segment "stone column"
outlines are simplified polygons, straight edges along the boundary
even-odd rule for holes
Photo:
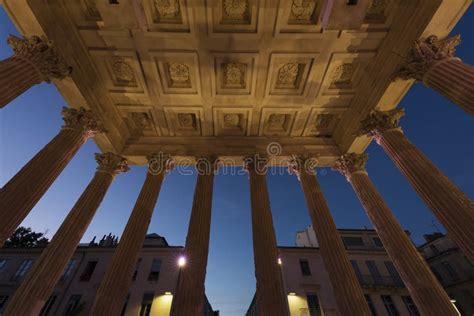
[[[370,134],[385,151],[400,170],[404,174],[420,196],[431,209],[440,222],[444,225],[453,240],[469,258],[474,259],[474,231],[472,223],[474,223],[474,202],[458,188],[420,151],[405,137],[402,131],[398,126],[400,118],[404,115],[404,111],[396,109],[388,112],[373,111],[362,123],[361,134]]]
[[[289,311],[288,302],[284,287],[280,268],[278,264],[278,252],[276,238],[274,230],[266,179],[266,166],[268,160],[256,154],[255,156],[247,157],[244,162],[250,178],[250,191],[252,214],[252,227],[254,256],[256,283],[256,300],[258,315],[289,316]]]
[[[34,85],[44,82],[50,83],[53,78],[62,79],[71,74],[72,68],[67,66],[63,58],[58,54],[57,50],[52,42],[47,40],[45,36],[41,37],[36,36],[20,38],[10,35],[7,41],[14,51],[14,55],[4,60],[0,61],[0,108],[6,106],[9,102]]]
[[[341,157],[336,164],[335,168],[342,173],[351,184],[376,230],[388,254],[393,262],[403,281],[422,315],[458,315],[451,302],[449,297],[431,271],[427,264],[401,227],[387,205],[370,180],[364,166],[368,156],[364,154],[360,155],[350,153]]]
[[[145,181],[118,245],[108,266],[95,297],[95,301],[91,310],[90,315],[102,316],[103,315],[120,315],[124,303],[132,281],[133,274],[146,234],[158,197],[161,187],[162,182],[170,164],[169,156],[161,154],[148,155],[149,166]]]
[[[440,40],[436,36],[432,36],[416,41],[405,63],[395,76],[404,79],[414,79],[421,82],[440,93],[458,105],[469,114],[474,115],[474,67],[464,63],[458,58],[454,57],[455,52],[455,48],[461,41],[460,34],[451,38],[447,38]]]
[[[188,264],[182,268],[180,277],[178,281],[177,289],[172,301],[171,316],[203,315],[205,288],[204,286],[208,256],[211,222],[211,216],[214,174],[217,160],[216,157],[207,157],[198,159],[196,166],[198,173],[194,196],[193,203],[184,252],[184,255]]]
[[[16,290],[3,315],[38,315],[61,276],[68,262],[73,255],[78,244],[96,212],[116,174],[128,171],[126,159],[112,153],[96,154],[96,159],[99,165],[93,178],[68,215],[46,248],[30,270],[18,289]]]
[[[340,315],[362,315],[367,316],[371,314],[357,278],[348,258],[346,250],[332,217],[326,201],[319,186],[314,171],[318,161],[314,158],[307,159],[301,158],[295,158],[290,165],[290,171],[298,175],[299,180],[307,202],[309,212],[314,230],[318,240],[320,251],[325,267],[328,272]]]
[[[80,110],[63,108],[63,114],[65,123],[57,136],[56,136],[21,169],[0,191],[0,217],[2,220],[0,227],[0,247],[29,213],[35,205],[59,175],[79,149],[89,138],[95,136],[95,134],[104,131],[101,122],[89,111],[82,108]]]

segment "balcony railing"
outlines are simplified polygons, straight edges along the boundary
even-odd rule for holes
[[[401,279],[397,279],[390,276],[377,276],[367,275],[363,275],[359,277],[359,279],[361,286],[370,287],[398,287],[396,288],[404,287],[404,285]]]

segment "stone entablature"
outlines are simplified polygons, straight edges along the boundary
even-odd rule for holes
[[[416,8],[395,7],[391,1],[360,1],[355,5],[339,4],[329,5],[330,1],[282,1],[278,4],[262,0],[216,1],[197,6],[182,0],[168,1],[144,0],[141,7],[126,1],[114,4],[84,0],[68,3],[39,5],[25,1],[2,0],[2,3],[23,34],[28,36],[46,34],[74,71],[72,78],[55,83],[72,108],[89,107],[105,121],[109,132],[95,139],[102,151],[113,151],[125,156],[134,164],[146,164],[146,156],[153,147],[174,154],[178,165],[183,158],[212,154],[225,156],[239,164],[242,158],[250,153],[265,153],[270,139],[279,142],[283,149],[281,156],[287,158],[294,154],[319,154],[321,166],[330,166],[340,155],[349,151],[362,152],[369,143],[368,138],[355,136],[358,122],[376,107],[384,110],[394,108],[412,84],[410,80],[385,81],[394,75],[416,40],[428,33],[439,37],[435,43],[441,43],[471,2],[460,0],[454,3],[444,0],[441,4],[425,3]],[[403,41],[392,31],[407,27]],[[67,39],[59,36],[56,27],[70,35]],[[409,15],[418,10],[424,14],[416,19]],[[54,24],[50,23],[50,14],[55,16]],[[421,39],[418,46],[429,45]],[[276,159],[273,164],[280,164],[283,159]],[[349,14],[352,19],[343,19]]]

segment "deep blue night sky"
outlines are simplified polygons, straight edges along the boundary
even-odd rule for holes
[[[223,315],[243,315],[250,303],[255,290],[255,280],[253,266],[249,188],[247,176],[218,176],[215,181],[210,251],[205,290],[214,309],[220,309]],[[406,109],[406,114],[401,123],[407,137],[415,144],[453,181],[469,196],[474,196],[474,120],[458,107],[435,92],[417,83],[399,104]],[[60,109],[66,103],[53,85],[41,84],[27,91],[0,112],[0,185],[4,185],[17,171],[57,134],[62,124]],[[421,243],[423,234],[442,228],[402,175],[377,144],[372,143],[367,151],[370,155],[368,166],[369,175],[404,228],[410,231],[415,242]],[[52,236],[94,174],[96,165],[93,155],[99,148],[90,140],[79,152],[22,224]],[[164,235],[171,245],[184,245],[191,207],[196,176],[182,176],[174,172],[165,179],[149,230]],[[144,181],[146,168],[141,166],[117,177],[84,237],[83,241],[89,241],[95,234],[99,237],[110,232],[120,236]],[[310,224],[304,197],[295,176],[269,175],[268,182],[275,229],[279,245],[294,245],[295,233]],[[319,180],[337,225],[341,228],[359,228],[371,226],[360,204],[350,186],[342,176],[328,169],[319,170]],[[457,55],[469,64],[474,64],[474,8],[472,5],[451,34],[462,34],[463,43],[457,48]],[[4,11],[0,8],[0,60],[11,56],[11,50],[6,43],[7,36],[17,32]]]

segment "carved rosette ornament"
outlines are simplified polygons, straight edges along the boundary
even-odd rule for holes
[[[167,174],[174,168],[175,162],[174,158],[170,155],[162,152],[158,152],[160,153],[154,153],[147,155],[148,165],[148,172],[154,175],[157,175],[162,173]]]
[[[351,177],[354,173],[362,172],[366,173],[365,165],[368,159],[368,155],[366,154],[347,153],[347,154],[341,156],[336,162],[333,167],[333,170],[339,171],[343,175],[345,176],[349,182]]]
[[[63,129],[72,129],[78,131],[84,135],[84,137],[89,138],[93,137],[97,134],[106,132],[105,128],[103,127],[102,123],[91,111],[81,107],[82,108],[76,109],[63,107],[62,112],[64,122]]]
[[[373,136],[377,143],[381,133],[388,130],[397,129],[401,131],[401,129],[399,126],[399,120],[403,117],[405,113],[404,109],[394,109],[389,111],[379,111],[375,110],[365,119],[361,123],[361,129],[357,136],[368,135]]]
[[[282,85],[286,85],[297,86],[297,81],[300,69],[300,65],[297,63],[286,63],[288,64],[284,64],[279,68],[278,75],[277,84]]]
[[[297,20],[301,20],[305,21],[310,20],[314,12],[315,8],[316,5],[314,0],[293,0],[292,3],[291,8],[291,12]]]
[[[119,173],[130,171],[129,170],[127,159],[119,155],[109,152],[102,154],[96,153],[95,158],[98,164],[97,171],[100,172],[104,172],[109,173],[114,176]]]
[[[180,13],[180,9],[179,0],[153,0],[154,6],[158,14],[161,19],[175,19],[179,17]]]
[[[242,20],[244,19],[247,8],[247,0],[224,0],[223,6],[225,11],[225,14],[230,18],[238,20]]]
[[[45,37],[34,36],[21,38],[11,35],[10,35],[7,40],[8,45],[10,45],[14,52],[14,57],[19,58],[29,63],[37,70],[41,77],[42,81],[50,83],[53,78],[58,79],[63,79],[71,74],[72,69],[59,54],[54,44]]]
[[[416,41],[414,46],[411,50],[405,63],[396,74],[396,77],[406,80],[413,79],[419,81],[424,81],[425,74],[437,63],[446,60],[454,58],[455,51],[455,47],[461,43],[461,36],[457,35],[451,38],[439,39],[437,36],[433,35]]]

